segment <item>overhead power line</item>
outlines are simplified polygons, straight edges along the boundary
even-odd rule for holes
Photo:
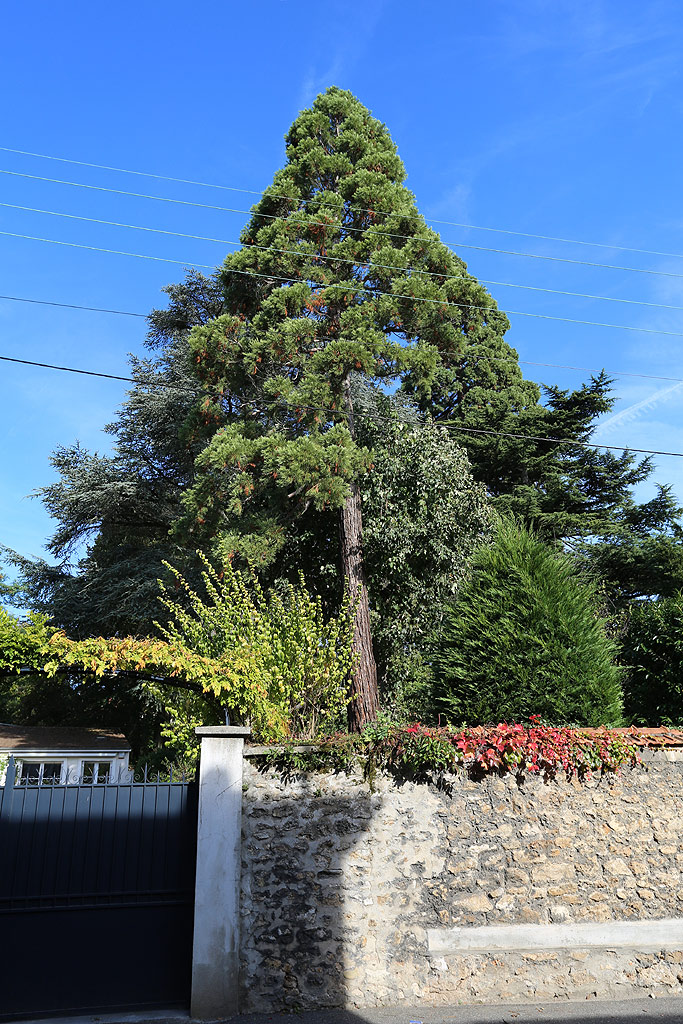
[[[683,274],[649,269],[623,266],[542,254],[500,249],[461,242],[446,242],[438,239],[418,239],[424,245],[443,245],[449,248],[457,247],[503,255],[508,255],[553,262],[655,276],[674,278],[683,278]],[[230,208],[192,201],[146,194],[29,174],[0,168],[0,173],[46,182],[62,184],[102,192],[222,212],[234,213],[274,220],[282,219],[279,215],[235,208]],[[412,240],[416,236],[384,231],[377,228],[363,228],[346,225],[343,229],[350,232],[362,232],[372,236]],[[301,220],[291,214],[287,219],[293,223],[300,223],[331,228],[330,223],[311,219]]]
[[[636,448],[623,446],[605,445],[593,442],[572,441],[551,437],[543,437],[539,435],[530,435],[508,432],[496,431],[467,427],[454,424],[446,424],[446,428],[475,434],[502,437],[527,441],[537,441],[546,443],[563,444],[579,447],[596,448],[603,448],[613,451],[627,452],[635,454],[655,455],[677,457],[683,458],[683,453]]]
[[[0,355],[0,361],[41,368],[72,373],[111,380],[133,383],[139,385],[143,382],[128,376],[110,374],[103,372],[87,370],[87,369],[71,367]],[[191,391],[195,394],[200,394],[198,390],[175,385],[150,382],[150,386],[158,386],[173,390]]]
[[[581,372],[598,373],[604,372],[612,376],[626,376],[644,379],[683,383],[683,379],[671,376],[639,373],[630,371],[623,371],[611,369],[542,362],[525,359],[517,359],[520,364],[559,369],[567,369]],[[115,314],[148,319],[148,314],[75,304],[15,296],[0,295],[0,300],[14,301],[47,306]],[[133,378],[119,378],[128,380]]]
[[[622,245],[612,242],[600,242],[555,236],[503,228],[470,224],[463,222],[457,222],[430,217],[428,218],[418,213],[414,216],[430,223],[528,238],[601,248],[610,248],[625,252],[669,258],[683,258],[683,253],[673,253]],[[253,195],[263,196],[269,189],[258,190],[210,182],[206,182],[149,172],[42,154],[0,146],[0,151],[15,154],[91,168],[117,172],[177,183]],[[274,197],[296,202],[320,202],[320,200],[308,200],[279,193],[268,192]],[[352,206],[348,208],[354,212],[378,214],[382,216],[389,216],[385,212],[372,209]],[[321,205],[334,206],[339,204],[323,203]]]
[[[184,266],[191,266],[203,269],[216,270],[215,266],[151,255],[134,253],[61,240],[52,239],[20,233],[1,230],[0,234],[5,236],[48,243],[92,251],[124,256]],[[251,274],[251,276],[267,277],[272,275]],[[243,271],[236,271],[236,273],[247,274]]]
[[[683,337],[683,332],[666,331],[657,329],[607,323],[518,310],[503,309],[497,306],[486,306],[377,290],[346,283],[331,283],[318,286],[327,289],[333,288],[340,289],[357,294],[367,294],[371,296],[386,296],[392,298],[427,304],[534,318],[550,321],[570,323],[577,325],[602,327],[663,336]],[[110,254],[118,255],[146,260],[202,269],[216,270],[214,266],[169,258],[118,250],[7,231],[2,230],[0,235]],[[302,283],[304,279],[266,273],[229,268],[229,273],[272,281],[279,281],[292,284]]]
[[[518,362],[528,365],[547,368],[562,369],[591,373],[606,373],[610,376],[622,376],[633,377],[643,379],[683,383],[683,378],[661,375],[639,373],[630,371],[620,371],[603,368],[587,367],[578,366],[567,364],[557,364],[545,362],[541,362],[523,359],[518,359]]]
[[[141,313],[98,307],[44,300],[22,297],[6,295],[0,295],[0,300],[23,302],[31,304],[42,305],[64,308],[99,312],[126,316],[146,319],[147,315]]]
[[[449,431],[454,430],[479,435],[580,447],[602,449],[637,454],[666,456],[683,458],[683,452],[676,452],[636,448],[617,445],[607,445],[594,442],[569,440],[559,438],[474,428],[452,423],[438,424]],[[2,361],[107,379],[128,382],[145,387],[157,387],[169,390],[177,390],[195,394],[220,397],[220,393],[208,390],[190,388],[161,381],[148,381],[79,368],[39,362],[0,355]],[[245,400],[242,404],[260,407],[265,409],[276,408],[293,411],[297,410],[329,413],[337,416],[343,414],[343,410],[315,406],[299,405],[290,406],[282,403],[253,400]],[[371,413],[372,417],[381,422],[390,422],[389,418]],[[366,415],[362,410],[356,410],[356,415]]]
[[[665,375],[647,374],[630,371],[623,371],[605,368],[578,366],[570,364],[559,364],[517,358],[520,364],[547,368],[573,370],[578,372],[595,373],[606,373],[610,376],[624,376],[650,380],[683,383],[683,378]],[[14,301],[47,306],[105,313],[148,319],[149,314],[69,303],[15,296],[0,295],[0,300]],[[134,380],[131,378],[115,378],[125,380]]]
[[[369,269],[388,270],[451,281],[472,281],[491,286],[513,288],[549,294],[611,302],[677,311],[683,311],[683,306],[671,304],[651,302],[620,297],[599,295],[510,282],[475,278],[471,275],[449,275],[443,272],[422,270],[414,267],[403,267],[372,262],[365,262],[342,257],[307,252],[303,250],[281,248],[250,243],[245,248],[290,255],[315,261],[329,261]],[[101,225],[110,226],[226,245],[241,247],[242,243],[238,241],[109,220],[0,202],[0,207],[58,217]]]

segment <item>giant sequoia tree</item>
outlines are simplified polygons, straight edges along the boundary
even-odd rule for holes
[[[195,433],[208,441],[196,463],[196,479],[185,495],[184,535],[212,543],[215,555],[227,559],[239,551],[267,562],[284,542],[293,519],[310,509],[338,510],[342,570],[357,606],[354,644],[358,662],[353,681],[352,726],[357,728],[376,717],[378,698],[364,567],[360,480],[371,467],[371,454],[357,442],[351,382],[354,373],[386,386],[397,382],[427,405],[434,397],[440,408],[453,408],[470,395],[478,406],[485,387],[500,402],[518,407],[537,398],[536,387],[523,381],[514,353],[502,339],[509,322],[462,262],[425,224],[404,184],[405,172],[388,131],[349,93],[332,87],[296,119],[287,136],[287,162],[262,197],[242,235],[243,248],[227,257],[222,272],[226,312],[190,335],[197,374],[211,393],[197,412]]]

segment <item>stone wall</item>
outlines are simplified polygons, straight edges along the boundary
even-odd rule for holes
[[[244,1011],[347,1006],[599,998],[683,993],[683,764],[680,752],[658,752],[642,767],[585,782],[487,778],[476,782],[455,775],[446,789],[377,778],[374,793],[358,777],[309,775],[287,782],[245,760],[242,854],[241,948],[241,1006]],[[630,930],[615,922],[633,922]]]

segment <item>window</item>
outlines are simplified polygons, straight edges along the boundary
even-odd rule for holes
[[[31,786],[48,785],[56,785],[60,784],[62,774],[63,762],[25,762],[21,763],[21,770],[19,780],[19,785]]]
[[[82,784],[86,785],[99,784],[104,784],[110,781],[111,777],[111,770],[112,766],[111,761],[84,761],[82,765]]]

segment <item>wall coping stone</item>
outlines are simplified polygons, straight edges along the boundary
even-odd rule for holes
[[[195,728],[195,734],[200,737],[217,737],[222,738],[239,737],[248,738],[251,734],[251,728],[246,726],[218,725],[204,726]]]
[[[633,732],[630,727],[621,727],[608,730],[629,739],[644,751],[654,754],[677,748],[683,748],[683,729],[677,729],[662,727],[641,728]],[[294,744],[246,744],[244,750],[244,758],[254,758],[273,753],[288,752],[301,753],[312,752],[322,749],[320,744],[313,742]],[[250,731],[239,732],[240,727],[226,726],[202,727],[195,730],[198,735],[250,735]],[[574,730],[583,735],[591,737],[602,735],[603,729],[585,727]],[[230,732],[224,730],[235,730]]]

